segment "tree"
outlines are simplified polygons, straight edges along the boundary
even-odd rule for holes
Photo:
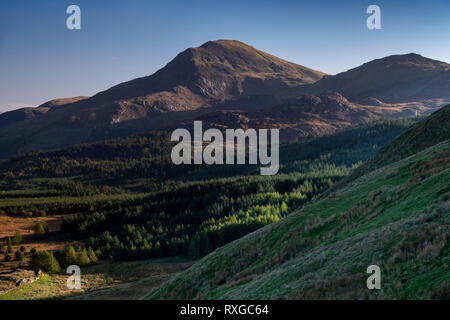
[[[11,253],[12,251],[12,242],[11,238],[8,237],[7,240],[7,253]]]
[[[14,235],[13,240],[12,240],[15,245],[20,245],[23,241],[23,240],[22,236],[19,231],[16,231]]]
[[[90,260],[86,248],[83,248],[83,249],[79,251],[78,256],[78,262],[81,266],[85,266],[89,264],[90,262]]]
[[[36,237],[41,239],[45,237],[47,230],[47,224],[44,222],[38,222],[35,226],[35,237]]]
[[[96,254],[95,253],[92,248],[89,248],[87,253],[90,261],[90,263],[94,264],[98,262],[98,258]]]
[[[50,273],[57,273],[61,271],[60,265],[52,253],[45,251],[38,251],[32,256],[31,266],[34,268],[42,269],[44,271]]]
[[[64,251],[61,252],[60,260],[63,267],[67,267],[71,265],[75,265],[78,264],[78,256],[73,246],[68,246],[70,247],[66,247]]]

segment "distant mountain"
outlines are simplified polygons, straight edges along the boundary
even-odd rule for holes
[[[450,98],[450,65],[444,62],[430,59],[417,54],[412,53],[403,55],[394,55],[379,59],[373,60],[358,67],[338,74],[333,76],[326,76],[305,90],[307,93],[316,94],[329,91],[339,92],[350,100],[358,102],[368,98],[375,98],[387,103],[397,103],[431,99]]]
[[[450,178],[450,104],[414,126],[381,151],[360,170],[360,174],[349,177],[346,181],[331,188],[326,194],[278,221],[243,237],[214,251],[184,272],[176,275],[157,290],[149,293],[147,298],[156,299],[401,299],[447,299],[450,285],[448,274],[450,221],[450,191],[448,182]],[[381,290],[368,290],[366,283],[368,277],[367,268],[371,265],[380,266],[381,274]]]
[[[80,96],[78,97],[57,99],[51,100],[37,107],[27,107],[14,110],[3,113],[0,114],[0,127],[5,127],[24,120],[34,118],[46,114],[51,108],[83,100],[89,98]]]
[[[40,105],[39,107],[43,108],[46,107],[50,108],[60,106],[77,102],[88,99],[90,97],[86,96],[77,96],[75,97],[67,98],[63,98],[55,99],[48,101]]]

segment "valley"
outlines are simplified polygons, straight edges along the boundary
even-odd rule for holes
[[[57,252],[71,246],[83,245],[93,249],[102,261],[112,259],[112,264],[133,260],[144,261],[174,257],[197,259],[229,242],[289,215],[292,210],[308,203],[348,174],[390,140],[395,138],[417,119],[380,121],[328,135],[281,146],[280,173],[269,178],[259,175],[259,165],[246,165],[224,169],[221,165],[175,166],[169,160],[171,142],[168,134],[160,133],[117,139],[91,145],[80,145],[61,150],[32,153],[14,157],[2,166],[0,210],[9,229],[4,233],[3,241],[18,231],[23,235],[26,258],[32,248]],[[43,219],[50,225],[61,226],[61,230],[51,230],[41,241],[26,236],[29,227]],[[50,273],[50,280],[59,277]],[[54,238],[61,239],[55,247]],[[105,284],[91,285],[97,289]],[[12,252],[19,248],[13,245]]]
[[[153,299],[396,299],[448,299],[450,284],[450,189],[449,185],[450,177],[450,104],[413,126],[368,161],[316,199],[277,222],[260,229],[209,254],[185,272],[174,277],[155,292],[146,297]],[[383,277],[381,290],[369,291],[365,286],[365,271],[368,265],[376,265],[381,268]]]
[[[35,108],[26,108],[0,113],[0,299],[437,299],[446,298],[450,288],[449,257],[449,140],[450,64],[414,54],[394,55],[374,60],[336,75],[329,75],[279,58],[236,40],[216,40],[183,51],[154,74],[124,82],[93,95],[51,100]],[[275,175],[260,175],[267,163],[244,161],[238,165],[219,165],[228,161],[224,152],[213,151],[216,162],[200,160],[210,145],[198,133],[198,122],[204,131],[215,129],[218,147],[251,156],[244,146],[218,138],[228,130],[279,130],[279,156]],[[192,154],[189,147],[174,164],[172,154],[178,143],[170,136],[177,129],[200,142]],[[367,291],[365,269],[370,265],[378,265],[383,273],[383,286],[381,290]],[[66,268],[71,265],[81,266],[82,289],[68,290]],[[267,148],[278,147],[278,139]]]

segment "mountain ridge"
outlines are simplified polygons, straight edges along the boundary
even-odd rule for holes
[[[375,98],[390,103],[399,103],[407,101],[425,100],[439,97],[446,98],[450,97],[450,64],[441,61],[430,59],[414,53],[410,53],[403,55],[393,55],[373,60],[365,63],[360,66],[332,76],[326,76],[312,85],[307,91],[312,94],[320,92],[333,91],[339,92],[348,98],[352,101],[358,101],[369,98]]]
[[[309,128],[315,127],[310,134],[317,134],[335,126],[332,122],[343,117],[338,112],[334,118],[328,110],[326,118],[317,110],[310,109],[307,118],[301,119],[295,108],[287,107],[286,103],[296,104],[304,95],[317,96],[335,92],[348,99],[347,105],[359,103],[363,119],[367,115],[395,117],[415,116],[428,113],[444,103],[450,89],[446,77],[450,75],[449,65],[414,54],[392,56],[375,60],[343,73],[332,76],[281,59],[241,42],[233,40],[208,41],[199,47],[187,49],[180,53],[165,66],[151,75],[124,82],[89,97],[58,99],[45,103],[35,109],[29,109],[0,115],[0,157],[8,157],[17,153],[43,149],[53,149],[75,144],[93,142],[157,129],[172,128],[202,117],[216,118],[217,122],[229,121],[217,119],[219,113],[230,117],[230,110],[241,110],[233,118],[245,118],[250,114],[254,124],[276,126],[277,118],[285,118],[277,109],[294,112],[299,127],[306,123],[306,129],[293,130],[288,139],[295,138],[295,134],[307,135]],[[394,91],[399,92],[403,100],[419,99],[418,94],[422,92],[422,98],[431,98],[424,102],[404,102],[394,105],[389,95]],[[394,65],[393,69],[402,71],[395,78],[384,72],[368,72],[380,64],[384,68],[388,65]],[[372,85],[377,78],[382,85],[377,87]],[[239,121],[227,124],[231,127],[239,125]],[[289,127],[295,127],[296,123],[290,123]],[[407,75],[415,75],[411,80]],[[324,127],[318,129],[317,123]],[[311,106],[315,103],[310,98]],[[359,123],[360,117],[353,124]]]

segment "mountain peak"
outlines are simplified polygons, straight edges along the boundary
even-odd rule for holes
[[[199,47],[206,48],[217,46],[228,47],[246,47],[255,49],[253,47],[243,42],[237,40],[219,39],[217,40],[215,40],[207,41]]]
[[[103,103],[108,100],[110,104],[119,103],[127,99],[127,109],[132,105],[134,109],[142,109],[139,114],[145,114],[149,111],[161,112],[190,110],[256,96],[284,96],[292,87],[314,83],[325,74],[314,70],[289,62],[256,49],[249,45],[235,40],[218,40],[207,42],[198,47],[187,49],[179,54],[163,68],[152,75],[120,84],[99,94],[95,98]]]
[[[383,58],[374,60],[365,64],[365,65],[376,64],[387,64],[389,67],[389,63],[393,63],[422,68],[425,69],[431,69],[450,70],[450,65],[447,63],[442,61],[431,59],[415,53],[409,53],[407,54],[400,54],[388,56]]]

